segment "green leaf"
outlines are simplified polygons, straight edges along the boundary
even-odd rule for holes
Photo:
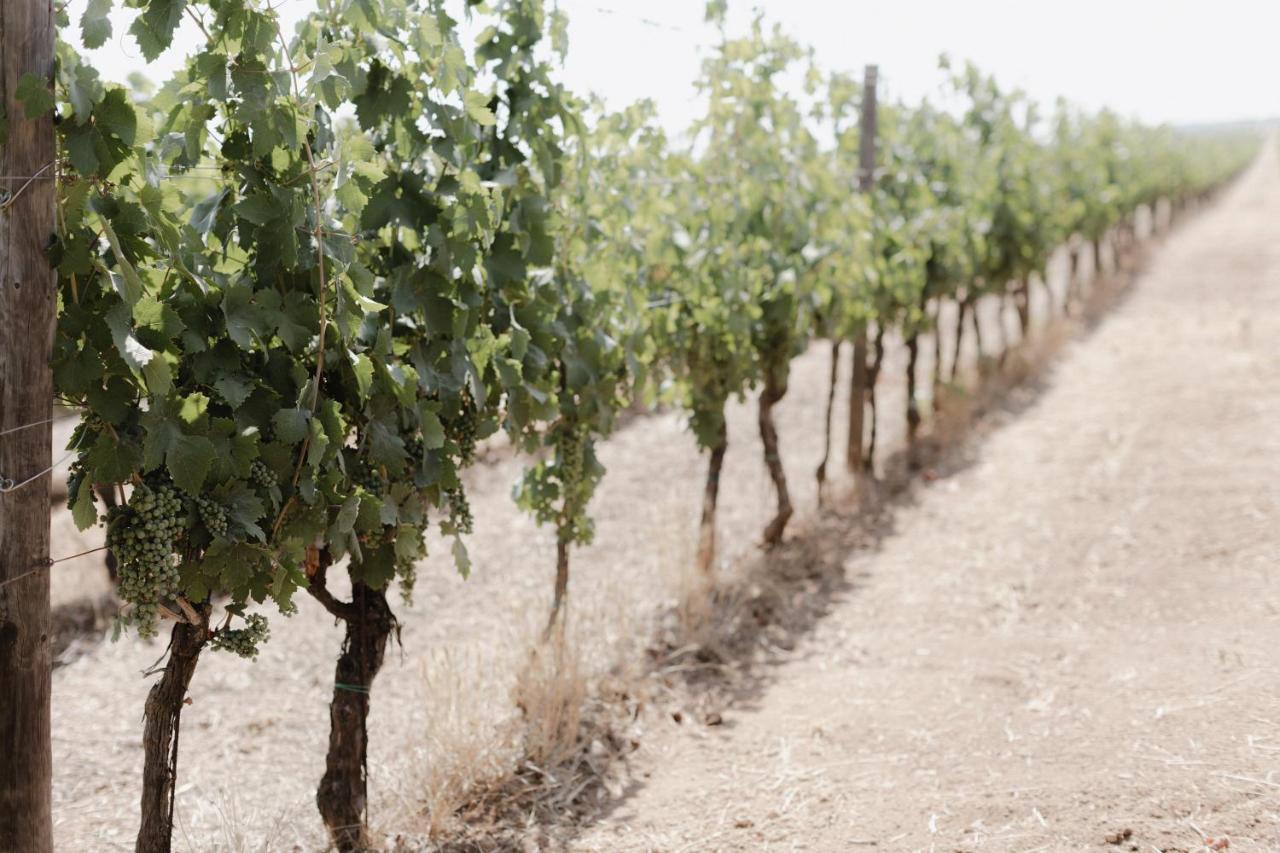
[[[467,91],[465,98],[465,108],[468,116],[481,125],[486,127],[496,125],[496,118],[487,105],[489,100],[484,94],[474,91]]]
[[[319,467],[322,463],[330,443],[329,437],[319,419],[312,419],[309,426],[310,438],[308,445],[306,463],[313,467]]]
[[[112,0],[89,0],[80,20],[81,34],[82,41],[85,47],[91,50],[101,47],[111,37],[112,27],[109,17],[113,4]]]
[[[212,230],[223,200],[230,194],[230,188],[223,189],[210,195],[210,196],[193,207],[190,223],[193,229],[202,237],[207,237]]]
[[[132,318],[128,305],[121,303],[106,313],[105,319],[118,352],[131,369],[141,372],[157,355],[139,342],[133,335]]]
[[[34,120],[53,110],[56,105],[56,101],[47,80],[32,73],[24,73],[19,81],[15,93],[16,99],[23,105],[25,116],[28,120]]]
[[[273,416],[272,423],[276,439],[291,445],[295,445],[303,440],[309,433],[310,410],[296,407],[280,410]]]
[[[221,495],[222,504],[227,508],[228,520],[244,531],[260,541],[266,541],[266,535],[258,523],[266,513],[266,509],[258,495],[248,485],[241,481],[237,481]]]
[[[156,406],[142,415],[140,420],[143,428],[143,448],[142,465],[144,471],[151,471],[163,464],[172,446],[182,435],[179,427],[163,406]]]
[[[72,104],[74,118],[80,125],[89,121],[96,105],[102,102],[105,93],[97,71],[87,66],[77,65],[65,69],[67,98]]]
[[[147,62],[153,62],[172,43],[173,35],[181,21],[187,0],[151,0],[146,5],[145,11],[134,22],[129,31],[133,35]]]
[[[68,134],[65,140],[68,156],[75,170],[82,175],[89,176],[97,174],[99,165],[94,136],[91,128],[84,128],[72,133]]]
[[[252,388],[248,382],[235,376],[225,375],[216,380],[213,385],[214,389],[233,410],[239,408],[250,395]]]
[[[437,415],[433,411],[423,410],[420,414],[420,426],[422,434],[424,449],[439,449],[443,447],[445,438],[443,426]]]
[[[359,513],[361,497],[353,494],[344,501],[336,516],[332,527],[333,531],[339,534],[349,534],[354,531],[355,523]]]
[[[180,488],[194,495],[200,493],[213,459],[214,449],[212,442],[207,437],[182,435],[174,439],[166,455],[166,465],[175,484]]]
[[[98,514],[96,508],[92,485],[87,482],[80,487],[71,508],[72,516],[78,530],[83,531],[87,530],[96,524],[98,520]]]
[[[247,351],[253,349],[255,337],[258,332],[262,317],[258,307],[254,302],[254,294],[247,283],[237,283],[227,287],[224,292],[221,305],[226,324],[227,334],[240,348]]]
[[[165,395],[172,389],[172,371],[166,359],[158,353],[152,353],[152,356],[142,368],[142,372],[147,389],[153,395]]]
[[[134,445],[117,441],[114,437],[108,434],[101,434],[85,458],[86,470],[89,475],[86,481],[111,483],[127,481],[144,461],[139,455],[138,448]]]
[[[120,294],[128,306],[132,307],[140,301],[144,293],[144,285],[136,270],[129,261],[123,250],[119,239],[109,220],[105,216],[100,218],[102,229],[110,245],[117,264],[120,270],[120,276],[117,283],[121,285]]]
[[[182,422],[189,427],[196,426],[206,421],[209,399],[205,394],[196,392],[181,399],[178,415]],[[206,424],[202,429],[208,429]]]
[[[469,577],[471,571],[472,565],[465,545],[460,537],[455,537],[452,546],[452,555],[454,559],[456,569],[464,579]]]
[[[367,400],[371,389],[374,370],[373,363],[365,353],[351,353],[350,355],[353,372],[357,381],[359,395],[362,400]]]
[[[397,475],[404,470],[405,464],[408,459],[404,441],[387,426],[380,421],[373,421],[369,426],[368,440],[370,458],[376,463],[387,466],[393,475]]]
[[[275,198],[269,195],[258,193],[245,198],[235,205],[235,210],[240,217],[256,225],[263,226],[281,217],[284,211]]]

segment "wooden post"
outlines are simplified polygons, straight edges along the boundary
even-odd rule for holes
[[[865,431],[865,412],[869,390],[867,362],[868,348],[865,327],[854,339],[851,376],[851,391],[849,403],[849,429],[846,451],[847,470],[860,476],[863,469],[863,439]],[[865,68],[860,123],[859,191],[869,194],[875,185],[877,118],[877,66],[868,64]]]
[[[52,376],[50,367],[56,306],[56,278],[45,253],[55,229],[55,140],[51,113],[29,121],[15,93],[24,74],[33,74],[52,85],[55,33],[52,0],[1,0],[0,5],[0,108],[0,186],[0,489],[0,684],[0,847],[16,853],[49,853],[52,849],[51,792],[52,767],[50,698],[51,680],[49,540]]]

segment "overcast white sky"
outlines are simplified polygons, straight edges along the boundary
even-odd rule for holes
[[[743,26],[756,7],[802,44],[812,46],[823,68],[856,71],[869,62],[877,63],[892,94],[915,100],[938,86],[937,56],[944,51],[957,60],[971,59],[1010,86],[1018,86],[1049,106],[1060,94],[1089,109],[1106,106],[1148,122],[1194,123],[1280,116],[1280,0],[983,0],[729,0],[733,26]],[[707,47],[715,42],[715,32],[703,23],[703,0],[558,0],[571,19],[569,57],[564,70],[567,83],[578,92],[597,91],[615,108],[645,96],[656,101],[664,123],[673,131],[687,125],[701,109],[691,87]],[[195,40],[188,21],[176,46],[148,71],[125,31],[134,12],[120,10],[112,40],[92,57],[106,78],[122,80],[134,69],[161,80]],[[292,20],[314,7],[314,0],[285,0],[276,4]],[[85,0],[71,3],[72,23],[77,22]]]

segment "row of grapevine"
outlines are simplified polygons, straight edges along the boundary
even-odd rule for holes
[[[713,567],[719,472],[728,443],[725,406],[759,390],[759,429],[778,504],[762,540],[778,544],[794,511],[772,410],[787,392],[791,360],[820,338],[840,347],[857,341],[852,422],[872,403],[887,333],[900,332],[910,350],[912,384],[918,347],[949,300],[960,305],[959,339],[979,297],[992,292],[1014,300],[1026,332],[1030,286],[1056,248],[1125,239],[1137,208],[1198,197],[1239,169],[1251,154],[1248,140],[1189,139],[1061,106],[1046,134],[1031,103],[971,67],[948,75],[947,104],[886,104],[878,111],[877,166],[858,193],[862,88],[844,74],[823,75],[801,47],[757,18],[743,37],[725,34],[723,2],[707,6],[722,35],[699,80],[708,110],[684,144],[670,142],[645,103],[615,113],[573,97],[555,78],[555,57],[564,50],[564,20],[538,0],[469,1],[461,23],[442,0],[327,0],[287,36],[273,8],[257,0],[127,0],[142,11],[128,33],[148,61],[166,50],[183,18],[195,21],[202,42],[175,77],[154,91],[106,84],[69,44],[59,44],[56,82],[29,75],[21,87],[26,120],[57,112],[58,237],[50,252],[60,283],[54,378],[59,401],[82,412],[67,500],[81,527],[105,522],[126,605],[120,623],[146,637],[173,622],[168,661],[147,702],[140,851],[169,849],[178,724],[187,687],[206,646],[252,657],[269,632],[261,603],[291,614],[304,590],[346,627],[335,670],[328,755],[316,802],[338,850],[370,846],[363,822],[369,697],[396,620],[386,593],[394,581],[407,601],[431,523],[451,539],[459,572],[470,571],[464,540],[472,525],[463,475],[481,440],[502,432],[530,461],[516,501],[556,531],[557,561],[549,631],[564,617],[572,546],[591,541],[590,498],[604,474],[595,449],[635,398],[680,406],[709,462],[698,563]],[[91,49],[110,39],[112,0],[91,0],[78,28]],[[849,468],[863,471],[875,451],[858,430]],[[349,575],[351,598],[336,597],[327,581],[334,569]],[[913,383],[908,415],[913,435],[921,420]]]

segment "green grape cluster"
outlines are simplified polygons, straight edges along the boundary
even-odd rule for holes
[[[250,470],[250,479],[253,484],[262,489],[268,491],[278,486],[279,482],[278,478],[275,473],[265,463],[260,460],[255,460],[252,464]]]
[[[458,446],[460,463],[463,467],[471,465],[474,461],[478,438],[478,429],[479,415],[475,405],[469,396],[464,396],[460,415],[448,424],[448,437]]]
[[[214,633],[210,642],[211,647],[217,650],[230,652],[247,659],[254,659],[258,654],[260,644],[266,642],[270,633],[267,619],[259,614],[244,615],[245,627],[238,629],[224,628]]]
[[[578,424],[568,428],[559,442],[557,461],[557,474],[560,485],[559,533],[565,540],[580,543],[589,543],[594,535],[594,525],[585,511],[594,491],[597,476],[587,470],[588,439],[589,431],[585,425]]]
[[[579,426],[574,426],[567,429],[564,437],[560,440],[558,465],[560,478],[566,502],[571,501],[584,482],[584,463],[586,430]]]
[[[174,546],[182,531],[185,513],[182,499],[176,489],[168,485],[143,485],[136,487],[125,506],[113,508],[109,513],[107,545],[115,556],[118,566],[120,596],[135,607],[123,621],[135,625],[141,637],[155,636],[157,629],[159,599],[174,595],[180,583]]]
[[[449,523],[453,531],[459,534],[471,534],[473,530],[474,520],[469,501],[465,492],[462,488],[446,490],[449,509]]]
[[[81,460],[76,460],[69,467],[67,477],[67,502],[69,506],[73,503],[87,475],[84,465]]]
[[[201,520],[209,534],[215,539],[228,537],[228,519],[225,507],[212,500],[202,496],[198,496],[193,499]]]
[[[354,484],[361,486],[373,495],[381,495],[385,487],[385,481],[381,470],[375,465],[366,459],[361,459],[354,467],[351,479]]]
[[[420,466],[426,451],[424,443],[420,434],[416,434],[405,441],[405,450],[412,467],[416,467]]]

